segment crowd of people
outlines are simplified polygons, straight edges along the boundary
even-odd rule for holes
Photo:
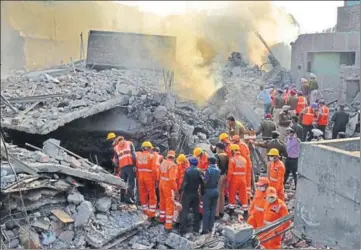
[[[155,147],[148,141],[142,142],[141,151],[136,152],[133,143],[120,136],[116,136],[114,132],[108,134],[107,139],[112,142],[114,153],[113,161],[115,168],[115,175],[120,177],[129,184],[127,190],[122,190],[121,199],[126,202],[135,203],[138,199],[142,209],[151,221],[157,221],[164,224],[166,232],[171,232],[175,224],[179,227],[179,232],[182,236],[188,232],[188,213],[194,214],[193,234],[211,234],[214,227],[215,221],[223,218],[226,212],[231,218],[243,223],[247,223],[256,229],[268,224],[288,214],[287,206],[285,204],[284,180],[286,172],[279,149],[273,148],[267,153],[268,161],[268,175],[260,178],[255,184],[255,190],[251,187],[253,175],[252,165],[249,148],[251,141],[243,138],[248,132],[245,126],[233,117],[227,119],[228,125],[228,131],[219,135],[219,143],[210,146],[211,155],[201,148],[194,148],[193,154],[187,156],[183,154],[176,155],[175,151],[169,150],[165,156],[161,155],[159,148]],[[281,236],[275,235],[288,226],[288,222],[283,225],[260,236],[264,238],[276,236],[262,245],[267,248],[281,248]],[[136,182],[138,192],[134,192]],[[159,219],[155,220],[158,213]]]

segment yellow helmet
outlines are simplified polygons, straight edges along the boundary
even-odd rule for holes
[[[200,148],[198,147],[194,149],[193,153],[194,157],[197,157],[204,151]]]
[[[107,138],[105,139],[110,140],[116,138],[116,134],[112,132],[107,134]]]
[[[177,164],[180,164],[186,162],[186,160],[187,160],[185,155],[183,154],[179,154],[176,160]]]
[[[221,133],[219,137],[219,140],[222,141],[229,138],[229,135],[226,133]]]
[[[240,150],[240,149],[239,145],[235,144],[231,144],[230,146],[230,150],[232,151],[236,151]]]
[[[142,143],[141,147],[144,148],[146,147],[151,148],[153,147],[151,143],[152,142],[146,141]]]
[[[270,156],[279,156],[279,150],[275,148],[274,148],[270,149],[270,150],[267,155]]]

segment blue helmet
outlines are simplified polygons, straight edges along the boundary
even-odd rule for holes
[[[318,109],[318,104],[316,103],[312,103],[311,108],[314,109]]]
[[[190,164],[190,165],[197,166],[198,164],[198,159],[197,158],[192,156],[193,157],[189,157],[188,160]]]

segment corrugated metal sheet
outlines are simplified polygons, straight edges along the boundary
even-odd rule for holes
[[[87,65],[98,69],[105,68],[116,68],[139,69],[161,70],[161,69],[166,68],[166,65],[171,65],[175,59],[176,43],[176,38],[169,36],[151,35],[132,33],[101,31],[91,30],[88,37],[87,60]]]

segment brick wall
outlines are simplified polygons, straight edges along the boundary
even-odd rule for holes
[[[339,32],[360,31],[360,4],[355,4],[357,5],[350,6],[338,7],[337,16],[337,23],[336,28],[337,32]]]

